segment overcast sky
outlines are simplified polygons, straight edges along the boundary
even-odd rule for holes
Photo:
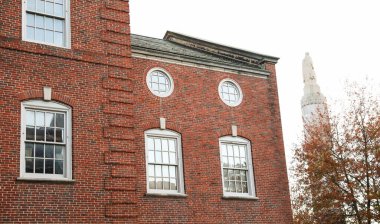
[[[343,84],[346,79],[360,81],[368,77],[373,80],[376,86],[380,83],[380,33],[379,29],[380,17],[378,1],[374,0],[286,0],[191,0],[130,0],[131,28],[133,33],[158,38],[162,38],[167,30],[181,33],[223,44],[240,48],[259,53],[281,57],[276,67],[277,73],[283,131],[287,156],[289,165],[291,157],[290,149],[302,133],[302,124],[300,102],[303,93],[302,62],[305,52],[309,52],[313,60],[318,82],[324,95],[331,101],[342,96]]]

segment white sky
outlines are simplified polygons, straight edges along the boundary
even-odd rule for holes
[[[313,60],[318,82],[324,95],[330,100],[342,97],[343,86],[345,79],[360,81],[368,77],[373,80],[379,88],[380,78],[379,69],[380,61],[380,34],[379,25],[380,21],[379,2],[375,0],[265,0],[164,0],[130,0],[131,29],[133,33],[153,37],[162,38],[167,30],[177,32],[223,44],[269,55],[281,57],[276,67],[277,72],[283,130],[288,166],[291,159],[291,147],[302,134],[302,126],[300,102],[303,92],[302,69],[302,62],[305,52],[309,52]]]

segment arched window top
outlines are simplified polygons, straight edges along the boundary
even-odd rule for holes
[[[65,104],[59,102],[53,101],[34,100],[25,100],[27,101],[23,101],[22,104],[25,107],[35,107],[48,109],[59,110],[71,110],[71,107]]]
[[[145,134],[157,135],[170,136],[175,137],[179,137],[182,135],[179,133],[171,130],[165,129],[161,129],[155,128],[157,129],[150,129],[145,131]]]
[[[249,143],[250,145],[250,141],[247,139],[243,137],[237,136],[223,136],[218,139],[221,141],[235,142],[238,143]]]

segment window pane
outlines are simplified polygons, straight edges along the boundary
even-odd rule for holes
[[[233,149],[231,145],[227,145],[228,152],[228,156],[233,156]]]
[[[173,190],[177,190],[177,183],[176,179],[172,178],[170,180],[170,189]]]
[[[30,26],[35,26],[35,16],[33,14],[27,13],[27,25]]]
[[[234,155],[234,157],[239,157],[239,149],[237,145],[233,145]]]
[[[227,179],[231,180],[235,180],[234,171],[232,170],[228,170],[228,176],[229,178]]]
[[[227,149],[225,144],[222,144],[221,147],[222,154],[223,156],[227,156],[228,154],[227,153]]]
[[[169,151],[174,152],[176,151],[175,142],[175,140],[169,140]]]
[[[45,128],[43,127],[36,127],[36,140],[39,141],[44,141],[45,139]]]
[[[28,173],[33,173],[34,159],[32,158],[27,158],[25,162],[25,172]]]
[[[156,152],[157,151],[161,151],[161,143],[160,139],[156,138],[154,139],[155,147]]]
[[[54,160],[50,159],[46,159],[45,162],[45,173],[49,174],[53,174],[54,172],[52,171],[54,171],[53,167],[54,163]]]
[[[54,145],[45,145],[45,158],[54,158]]]
[[[176,171],[176,167],[173,166],[169,166],[169,174],[171,178],[177,178]]]
[[[163,182],[162,178],[156,178],[156,185],[157,189],[163,189]]]
[[[46,141],[53,142],[54,140],[54,128],[46,128]]]
[[[163,161],[162,162],[166,164],[170,163],[169,162],[169,153],[167,152],[163,152],[162,155],[162,159]]]
[[[63,20],[55,19],[54,20],[54,30],[59,32],[63,32]]]
[[[168,140],[166,139],[162,139],[162,151],[168,151]]]
[[[54,35],[54,44],[62,46],[60,45],[63,45],[63,33],[59,32],[55,32]]]
[[[170,185],[169,178],[163,178],[163,186],[164,190],[170,190]]]
[[[162,177],[162,170],[161,165],[156,165],[155,168],[155,176],[158,177]]]
[[[35,144],[35,157],[39,157],[43,158],[44,156],[44,144]]]
[[[229,182],[228,181],[224,181],[224,191],[228,192],[229,190]]]
[[[54,22],[53,18],[45,17],[45,29],[47,29],[53,31],[54,29]]]
[[[45,33],[45,41],[48,43],[54,43],[54,32],[52,31],[46,30]]]
[[[64,138],[63,134],[64,135],[63,129],[61,129],[57,128],[56,131],[56,142],[63,142]]]
[[[236,184],[236,192],[238,193],[242,193],[242,186],[240,181],[237,181]]]
[[[42,29],[37,28],[35,31],[35,40],[40,41],[44,41],[45,37],[44,39],[44,30]]]
[[[148,151],[148,162],[150,163],[154,163],[155,162],[155,158],[154,151]]]
[[[223,167],[229,167],[228,158],[229,157],[224,156],[223,155],[222,160]]]
[[[55,148],[55,159],[58,160],[63,160],[64,156],[63,157],[64,153],[64,148],[65,147],[61,146],[56,145]]]
[[[154,169],[154,165],[149,165],[148,168],[148,176],[153,177],[155,176]]]
[[[45,9],[44,4],[45,6],[44,2],[45,4],[44,0],[37,0],[37,4],[36,7],[37,5],[36,10],[39,12],[44,12],[44,7]]]
[[[27,39],[32,40],[36,39],[35,38],[35,28],[31,27],[27,27],[27,32],[26,30],[27,34]]]
[[[247,168],[247,163],[245,158],[241,158],[241,167],[243,168]]]
[[[28,0],[27,3],[27,9],[33,11],[35,10],[36,4],[35,0]]]
[[[162,176],[167,178],[168,176],[169,178],[169,167],[167,166],[163,166],[162,169]]]
[[[155,178],[151,177],[149,179],[149,189],[156,189],[156,187]]]
[[[53,14],[54,12],[53,8],[55,8],[53,6],[54,4],[50,2],[46,2],[45,8],[46,7],[45,9],[47,14]]]
[[[56,3],[63,4],[63,0],[55,0]]]
[[[236,192],[235,183],[234,181],[230,181],[229,184],[229,191],[232,192]]]
[[[59,127],[64,128],[64,114],[58,114],[57,112],[56,117],[56,127]]]
[[[242,182],[242,193],[248,193],[248,191],[247,182]]]
[[[44,17],[39,15],[36,15],[35,22],[36,27],[43,29],[44,29]]]
[[[34,123],[34,111],[27,111],[26,116],[26,118],[27,122],[26,120],[27,125],[32,125],[33,127]]]
[[[147,141],[148,141],[147,144],[148,150],[154,150],[154,140],[152,138],[148,138]]]
[[[44,159],[35,159],[35,173],[43,173],[44,171]]]
[[[155,156],[156,160],[154,161],[157,163],[162,163],[161,151],[156,151]]]
[[[56,160],[55,163],[55,174],[63,174],[63,161],[59,160]]]
[[[54,11],[54,15],[57,16],[63,16],[63,5],[59,4],[55,4]]]
[[[34,144],[32,143],[25,143],[25,157],[34,157]]]
[[[169,155],[170,164],[177,164],[176,157],[176,153],[171,152]]]
[[[35,140],[35,128],[33,127],[27,126],[26,129],[26,140]]]
[[[245,148],[244,146],[239,146],[240,152],[240,157],[246,157],[246,153]]]
[[[246,171],[241,171],[241,180],[243,181],[247,181]]]
[[[233,157],[228,157],[229,165],[229,167],[234,167],[234,161]]]
[[[36,126],[44,126],[44,113],[42,112],[36,112]]]

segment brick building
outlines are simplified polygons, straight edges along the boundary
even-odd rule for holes
[[[291,223],[291,211],[280,118],[275,69],[277,58],[230,47],[168,31],[163,40],[130,34],[128,1],[118,0],[85,1],[65,0],[2,0],[0,8],[0,128],[2,135],[0,139],[0,222],[54,222],[87,223],[91,222],[152,223]]]

